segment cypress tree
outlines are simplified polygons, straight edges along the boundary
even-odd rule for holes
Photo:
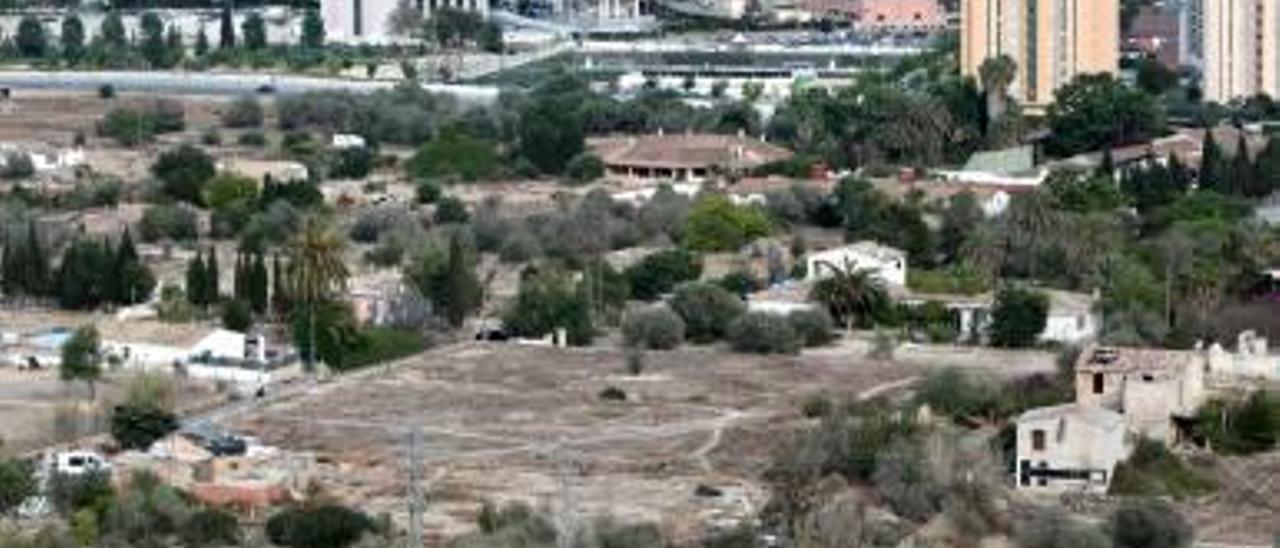
[[[233,295],[236,300],[245,300],[248,293],[247,286],[247,279],[245,269],[245,256],[243,252],[238,252],[236,256],[236,262],[234,267],[233,286]]]
[[[1224,185],[1224,167],[1225,169],[1223,154],[1214,137],[1211,128],[1207,128],[1203,144],[1199,177],[1199,189],[1225,192]]]
[[[23,288],[28,295],[41,296],[47,295],[50,288],[49,281],[51,270],[48,257],[44,249],[37,232],[35,222],[31,221],[28,225],[28,232],[26,244],[26,252],[21,259],[20,267],[23,267],[24,275]]]
[[[203,307],[206,304],[204,300],[205,291],[204,270],[204,261],[202,252],[198,252],[196,257],[189,261],[186,271],[186,292],[188,302],[195,306],[199,306]]]
[[[250,285],[251,291],[249,296],[249,300],[255,312],[259,314],[265,314],[269,305],[269,278],[264,255],[260,252],[254,256],[250,271]]]
[[[279,255],[275,254],[273,257],[273,262],[271,278],[272,287],[270,300],[274,313],[278,316],[283,318],[288,315],[291,306],[285,286],[284,270]]]
[[[1259,188],[1258,179],[1254,170],[1254,163],[1249,154],[1248,142],[1242,130],[1238,138],[1236,152],[1232,162],[1232,176],[1234,180],[1234,188],[1241,194],[1255,198],[1265,196],[1265,190]]]
[[[13,252],[14,246],[11,241],[5,241],[0,256],[0,289],[6,297],[11,297],[17,293],[14,274],[15,257]]]
[[[114,279],[110,299],[117,304],[129,305],[144,301],[150,295],[155,283],[155,279],[149,268],[140,261],[136,248],[132,240],[130,232],[126,229],[119,243],[115,253],[112,267],[112,275]]]
[[[207,256],[207,261],[204,268],[205,272],[204,276],[205,288],[205,305],[217,304],[221,296],[220,287],[220,270],[217,259],[217,253],[216,248],[211,247]]]
[[[223,4],[220,21],[220,40],[219,45],[220,49],[234,48],[236,39],[232,14],[229,2],[229,0]]]

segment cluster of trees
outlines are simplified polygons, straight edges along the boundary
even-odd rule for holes
[[[21,19],[15,35],[0,46],[6,57],[71,66],[85,66],[97,68],[140,68],[169,69],[184,63],[187,68],[199,68],[213,64],[237,62],[247,55],[255,59],[264,59],[268,49],[266,22],[260,13],[252,12],[240,23],[238,40],[232,9],[229,4],[224,6],[220,17],[218,41],[215,47],[202,25],[191,44],[186,44],[180,29],[176,24],[167,24],[158,13],[149,11],[140,14],[136,33],[128,33],[121,12],[113,11],[107,13],[93,39],[88,41],[86,27],[77,13],[69,13],[61,20],[56,41],[37,15],[27,15]],[[304,64],[314,64],[324,44],[325,31],[318,10],[311,8],[304,13],[296,56]],[[281,46],[275,55],[285,55],[289,48]]]
[[[0,261],[0,288],[9,297],[54,298],[61,307],[68,309],[91,309],[106,304],[123,306],[143,302],[150,297],[156,282],[150,270],[140,259],[128,230],[115,242],[78,236],[63,250],[56,269],[51,266],[52,257],[32,222],[24,235],[10,232],[3,245],[3,256]]]
[[[152,141],[157,135],[181,131],[185,128],[185,113],[181,102],[169,99],[158,98],[139,104],[122,105],[111,108],[97,124],[98,135],[112,139],[124,146],[134,146]]]

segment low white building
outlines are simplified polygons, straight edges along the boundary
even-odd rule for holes
[[[265,338],[260,335],[250,335],[217,328],[189,346],[115,340],[103,340],[104,354],[121,368],[148,371],[159,371],[185,375],[191,378],[228,382],[251,390],[257,390],[295,372],[298,367],[279,367],[287,361],[268,353]]]
[[[806,280],[813,281],[829,277],[836,273],[832,269],[869,270],[886,284],[905,287],[907,274],[907,257],[903,251],[871,241],[863,241],[848,245],[809,254],[805,257],[806,267]]]
[[[1040,341],[1070,344],[1078,344],[1095,339],[1099,333],[1101,320],[1096,309],[1098,296],[1094,294],[1072,292],[1057,290],[1043,290],[1049,300],[1049,308],[1046,318],[1046,325],[1039,337]]]
[[[1017,419],[1015,475],[1017,488],[1026,490],[1056,492],[1075,491],[1103,494],[1108,490],[1116,465],[1127,458],[1132,450],[1131,437],[1128,433],[1124,416],[1113,410],[1101,407],[1071,403],[1026,411]]]

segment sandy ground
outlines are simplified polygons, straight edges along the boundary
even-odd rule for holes
[[[777,447],[804,421],[797,412],[801,400],[818,392],[841,400],[871,390],[898,388],[939,362],[932,353],[905,349],[894,363],[867,360],[863,342],[852,342],[794,357],[766,357],[731,354],[711,347],[648,353],[646,373],[636,378],[624,374],[625,357],[620,351],[541,348],[506,344],[465,344],[438,349],[391,367],[320,386],[307,393],[228,420],[233,427],[286,449],[317,452],[319,481],[336,494],[375,512],[389,512],[402,524],[405,517],[410,431],[420,431],[428,499],[427,532],[438,539],[471,530],[474,514],[482,500],[520,500],[549,509],[570,508],[579,515],[610,513],[627,519],[657,522],[680,538],[700,534],[707,525],[752,516],[766,500],[760,476]],[[1018,355],[1014,363],[984,355],[961,356],[959,365],[983,367],[1006,363],[1015,372],[1042,370],[1053,358],[1035,353]],[[603,402],[598,393],[611,385],[627,392],[626,402]],[[723,489],[721,497],[695,497],[695,487],[706,484]]]

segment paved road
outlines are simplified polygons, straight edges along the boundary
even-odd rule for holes
[[[27,70],[0,71],[0,86],[24,89],[95,90],[107,83],[119,91],[148,92],[200,95],[237,95],[257,92],[267,85],[278,94],[294,94],[312,91],[347,91],[355,93],[367,93],[394,87],[398,82],[386,80],[356,80],[308,76],[252,73],[156,72],[138,71],[65,71],[51,72]],[[424,90],[452,96],[464,103],[486,105],[496,103],[499,93],[498,87],[458,84],[424,84]]]

